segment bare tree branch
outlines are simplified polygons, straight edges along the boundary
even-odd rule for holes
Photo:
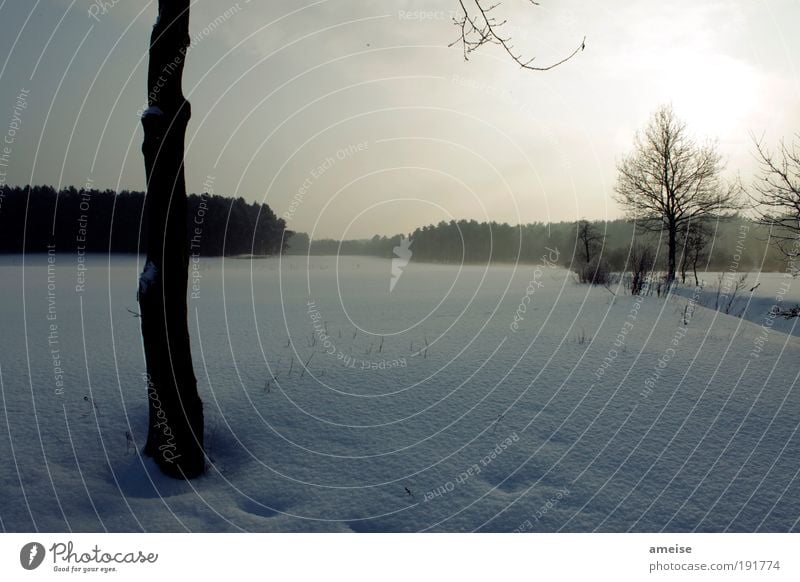
[[[458,38],[449,45],[450,47],[460,44],[463,50],[464,59],[469,60],[470,54],[485,45],[490,44],[499,45],[517,63],[523,68],[538,71],[546,71],[554,68],[568,61],[585,49],[586,36],[570,54],[556,62],[545,66],[533,66],[534,57],[527,59],[523,57],[521,53],[515,51],[510,37],[502,36],[501,29],[507,23],[505,19],[500,20],[493,15],[494,11],[500,6],[500,2],[488,5],[478,0],[458,0],[462,15],[453,19],[454,24],[459,28],[460,33]],[[533,0],[526,0],[533,5],[539,5]]]
[[[760,174],[753,186],[755,194],[750,196],[753,202],[758,222],[770,227],[770,236],[786,257],[793,258],[800,256],[800,192],[800,143],[794,141],[790,147],[782,139],[777,153],[771,151],[763,144],[763,138],[753,138],[757,159],[760,165]]]

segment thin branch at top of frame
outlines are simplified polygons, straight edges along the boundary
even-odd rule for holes
[[[462,45],[465,60],[469,60],[470,54],[482,46],[488,44],[493,44],[501,46],[511,58],[523,68],[538,71],[546,71],[554,68],[570,60],[585,48],[586,36],[582,40],[580,45],[564,58],[554,63],[544,66],[536,66],[532,64],[536,57],[526,59],[519,53],[515,51],[511,41],[511,37],[502,36],[500,29],[507,23],[506,19],[498,20],[493,14],[501,2],[489,4],[480,0],[458,0],[463,15],[452,18],[460,33],[459,37],[448,46]],[[533,5],[539,5],[533,0],[526,0]]]

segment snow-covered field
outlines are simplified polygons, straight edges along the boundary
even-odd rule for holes
[[[413,263],[395,270],[393,291],[391,261],[359,257],[289,257],[263,260],[205,259],[192,266],[195,288],[189,304],[195,366],[206,411],[209,470],[201,479],[186,483],[165,478],[137,453],[145,437],[146,391],[135,292],[137,257],[89,257],[85,272],[73,255],[56,255],[49,274],[47,256],[12,257],[0,257],[2,414],[0,418],[0,523],[4,531],[785,531],[800,529],[800,397],[796,388],[800,339],[770,327],[691,304],[691,293],[666,300],[576,285],[568,272],[549,266],[443,266]],[[762,284],[753,294],[768,302],[775,285]],[[786,292],[787,301],[800,297],[800,282]],[[761,276],[778,285],[781,274]]]

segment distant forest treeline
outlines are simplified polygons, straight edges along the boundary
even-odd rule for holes
[[[410,234],[412,261],[455,263],[515,262],[536,263],[553,248],[559,250],[559,260],[562,265],[575,267],[581,263],[581,251],[578,240],[578,222],[536,223],[520,226],[462,220],[446,222],[419,228]],[[712,223],[710,228],[717,229],[707,249],[708,257],[702,261],[702,268],[714,271],[727,270],[736,257],[739,270],[759,268],[766,271],[780,271],[786,269],[786,258],[772,245],[768,244],[768,229],[743,217],[736,217]],[[365,255],[389,258],[394,257],[393,249],[400,244],[402,234],[391,237],[376,236],[370,239],[342,241],[323,239],[310,241],[305,233],[296,233],[290,241],[290,253],[306,253],[310,247],[311,254],[322,255],[341,253],[348,255]],[[659,242],[658,233],[647,233],[626,220],[591,222],[596,231],[605,236],[605,245],[601,254],[613,270],[623,270],[632,241],[645,242],[657,250]],[[657,254],[659,259],[665,258],[666,233]]]
[[[0,187],[0,253],[44,252],[51,243],[60,251],[70,251],[135,253],[139,250],[144,251],[144,232],[140,232],[145,193],[133,191],[119,192],[66,188],[58,192],[50,186]],[[216,195],[192,195],[188,197],[187,221],[192,242],[192,251],[205,256],[237,255],[244,254],[269,255],[281,252],[282,240],[286,225],[266,204],[248,203],[242,198],[231,199]]]
[[[15,187],[0,187],[0,253],[18,253],[24,251],[45,252],[51,243],[60,251],[108,252],[136,253],[144,238],[140,233],[144,193],[132,191],[118,192],[66,188],[58,192],[49,186]],[[315,255],[345,254],[391,258],[403,235],[375,236],[370,239],[340,241],[329,239],[309,240],[308,234],[288,231],[284,220],[276,216],[269,206],[215,195],[193,195],[188,198],[189,235],[198,244],[192,250],[204,256],[239,255],[271,255],[280,253],[303,254],[309,251]],[[536,264],[545,253],[552,258],[549,249],[558,249],[561,265],[574,266],[581,264],[577,222],[535,223],[521,226],[460,220],[417,228],[411,235],[411,260],[447,263],[523,262]],[[786,258],[768,240],[768,229],[742,216],[711,224],[717,228],[702,267],[711,270],[725,270],[736,257],[740,270],[759,268],[778,272],[786,268]],[[622,270],[633,240],[649,243],[654,249],[658,247],[658,233],[647,233],[625,220],[591,222],[595,230],[606,237],[602,254],[612,270]],[[658,252],[659,259],[666,255]]]

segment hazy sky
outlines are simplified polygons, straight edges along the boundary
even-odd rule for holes
[[[450,19],[458,0],[376,2],[363,0],[196,1],[190,26],[197,42],[189,54],[183,86],[194,107],[187,139],[187,184],[192,193],[211,185],[215,193],[268,202],[279,215],[289,212],[289,227],[322,236],[349,238],[403,232],[450,217],[516,222],[616,218],[622,213],[611,198],[617,160],[631,148],[634,135],[660,103],[671,102],[697,138],[717,138],[731,174],[739,172],[747,182],[754,169],[750,133],[764,134],[771,144],[800,132],[800,41],[796,32],[800,17],[799,0],[603,0],[544,0],[535,8],[525,0],[505,0],[501,8],[517,50],[545,65],[570,53],[586,35],[586,50],[567,64],[546,73],[523,71],[495,47],[485,47],[465,63],[459,48],[447,48],[458,32]],[[145,188],[139,113],[145,100],[146,51],[157,2],[141,0],[0,0],[0,134],[11,128],[18,94],[29,90],[11,147],[6,179],[9,184],[91,185],[116,190]]]

